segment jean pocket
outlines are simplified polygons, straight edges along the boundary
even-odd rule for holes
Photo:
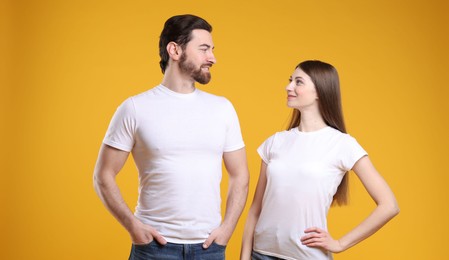
[[[133,243],[134,246],[141,247],[149,246],[155,242],[155,241],[153,238],[150,242],[142,244],[137,244]]]
[[[215,242],[215,241],[211,243],[213,244],[211,245],[218,247],[219,248],[226,249],[226,245],[221,245]]]

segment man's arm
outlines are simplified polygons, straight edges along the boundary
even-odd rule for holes
[[[243,234],[242,240],[242,244],[240,256],[240,260],[250,260],[254,242],[254,231],[259,218],[262,207],[262,203],[263,197],[265,193],[266,188],[267,180],[266,174],[267,164],[262,160],[259,178],[254,195],[253,201],[249,210]]]
[[[246,203],[248,191],[249,173],[247,163],[245,147],[238,150],[224,153],[223,158],[225,166],[229,175],[229,184],[225,215],[221,226],[213,231],[204,243],[203,247],[207,248],[209,246],[215,241],[218,245],[226,245],[231,237]]]
[[[144,224],[135,217],[124,200],[117,185],[116,180],[117,175],[123,167],[130,153],[113,148],[107,145],[103,144],[100,150],[94,172],[94,186],[97,193],[103,203],[109,211],[129,233],[134,244],[146,244],[155,239],[162,244],[166,243],[165,239],[155,230],[151,226]]]

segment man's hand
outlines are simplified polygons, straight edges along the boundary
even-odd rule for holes
[[[154,240],[156,240],[159,244],[164,245],[167,243],[163,236],[161,235],[151,226],[138,221],[136,224],[129,233],[130,233],[131,239],[133,244],[140,245],[148,244],[152,242]]]
[[[214,230],[213,230],[209,236],[203,244],[203,248],[207,249],[210,245],[214,242],[219,245],[226,246],[232,234],[232,231],[234,230],[228,230],[223,226],[221,226]]]

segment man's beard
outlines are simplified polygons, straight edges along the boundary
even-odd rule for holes
[[[201,84],[207,84],[211,80],[211,76],[210,72],[203,72],[201,68],[202,66],[198,69],[195,68],[195,65],[190,62],[187,61],[187,56],[184,51],[181,55],[179,65],[180,70],[185,73],[190,75],[195,81]],[[211,65],[207,66],[210,68]]]

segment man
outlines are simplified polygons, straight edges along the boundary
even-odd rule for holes
[[[227,99],[210,94],[195,88],[195,82],[206,84],[211,80],[210,68],[216,62],[213,52],[214,46],[211,35],[212,27],[202,18],[191,15],[179,15],[168,19],[161,34],[159,45],[161,59],[160,64],[164,76],[161,84],[145,92],[127,99],[117,110],[112,119],[100,150],[94,174],[94,183],[97,194],[114,217],[124,226],[131,236],[132,244],[130,259],[224,259],[225,247],[233,232],[246,202],[249,176],[244,145],[237,116],[232,105]],[[131,151],[139,173],[139,199],[134,215],[121,196],[115,178],[125,163]],[[229,175],[229,186],[225,216],[222,222],[221,215],[220,185],[222,170],[222,158]]]

